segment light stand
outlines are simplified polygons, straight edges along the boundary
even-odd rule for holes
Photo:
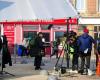
[[[66,57],[67,67],[69,70],[69,44],[67,43],[67,44]],[[69,21],[71,18],[70,16],[67,20],[67,32],[66,30],[67,34],[66,38],[67,36],[67,41],[68,43],[69,35]],[[66,44],[66,43],[65,42],[65,44]]]

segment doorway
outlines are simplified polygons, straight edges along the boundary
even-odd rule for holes
[[[50,55],[51,53],[51,49],[50,36],[50,31],[41,31],[43,34],[43,36],[45,40],[45,53],[46,55]]]

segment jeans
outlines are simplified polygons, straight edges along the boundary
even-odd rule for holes
[[[73,54],[72,65],[72,70],[78,70],[78,54],[76,53]]]
[[[41,65],[42,60],[42,56],[36,56],[34,62],[34,64],[35,68],[39,69]]]
[[[81,67],[80,67],[80,70],[84,71],[85,67],[86,67],[86,69],[89,69],[90,68],[90,59],[91,59],[91,55],[90,55],[91,54],[90,52],[86,54],[85,54],[82,52],[79,55],[81,60]],[[85,67],[84,66],[85,66]]]

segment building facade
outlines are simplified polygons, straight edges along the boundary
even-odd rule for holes
[[[78,15],[76,10],[75,9],[68,0],[64,1],[66,0],[43,0],[45,1],[39,0],[4,0],[0,1],[1,6],[0,7],[0,27],[1,35],[4,35],[4,33],[7,37],[8,43],[10,48],[14,48],[15,45],[22,45],[24,39],[26,38],[30,38],[31,36],[33,39],[38,32],[42,32],[44,36],[45,40],[46,43],[50,43],[57,38],[63,36],[64,32],[66,32],[67,28],[67,22],[69,17],[73,18],[77,18]],[[73,29],[75,31],[77,31],[77,24],[76,22],[74,26],[74,24],[69,25],[70,27],[71,25],[70,30]],[[78,20],[72,19],[74,20],[70,20],[71,23]],[[13,51],[13,49],[10,50]],[[2,6],[5,5],[7,6]]]
[[[80,35],[82,31],[81,32],[82,28],[86,27],[91,31],[89,31],[92,36],[96,39],[98,39],[99,38],[100,40],[100,0],[70,0],[73,6],[75,7],[79,14],[80,15],[79,24],[80,28],[79,26],[79,31]]]

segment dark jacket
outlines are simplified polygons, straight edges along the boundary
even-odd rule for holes
[[[30,49],[30,56],[32,57],[37,56],[41,56],[42,54],[40,53],[42,49],[43,51],[44,49],[44,45],[43,47],[44,43],[42,42],[42,38],[38,36],[37,36],[34,41],[34,47],[33,45]],[[43,54],[43,55],[44,55],[45,54]]]
[[[85,52],[83,51],[86,50],[88,48],[91,52],[92,48],[92,43],[95,43],[95,41],[91,36],[87,34],[84,34],[80,36],[77,41],[79,47],[79,51]]]
[[[2,50],[3,48],[2,53],[2,67],[5,68],[5,64],[8,64],[8,62],[11,67],[12,65],[11,56],[10,52],[8,48],[8,44],[7,37],[5,35],[1,37],[3,38],[2,45]]]

